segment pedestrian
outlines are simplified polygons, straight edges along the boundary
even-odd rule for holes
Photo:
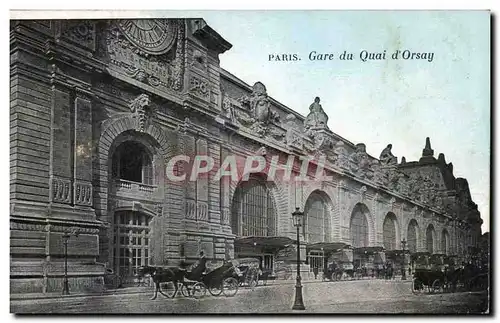
[[[315,281],[317,279],[318,273],[319,270],[317,266],[315,268],[314,266],[313,273],[314,271]]]

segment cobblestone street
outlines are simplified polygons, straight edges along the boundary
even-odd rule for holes
[[[11,312],[18,313],[81,313],[85,314],[98,313],[266,313],[270,314],[281,313],[413,313],[421,314],[464,313],[480,313],[486,310],[488,302],[487,292],[467,292],[427,295],[412,295],[410,282],[375,280],[362,280],[358,281],[330,282],[309,282],[304,284],[303,292],[306,311],[291,311],[294,298],[294,284],[289,284],[257,287],[253,290],[241,287],[235,297],[213,297],[208,294],[200,300],[187,298],[178,295],[175,299],[167,299],[159,295],[155,301],[150,300],[151,292],[146,292],[100,296],[72,297],[45,299],[25,299],[11,300]]]

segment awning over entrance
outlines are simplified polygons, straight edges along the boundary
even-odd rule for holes
[[[330,252],[331,251],[337,251],[345,248],[349,246],[348,244],[339,242],[319,242],[317,243],[309,244],[307,245],[307,249],[314,249],[318,250],[320,249],[324,251]]]
[[[234,244],[237,245],[260,246],[279,248],[283,248],[287,246],[292,244],[296,244],[296,240],[287,237],[273,236],[249,236],[245,237],[239,237],[235,239]]]

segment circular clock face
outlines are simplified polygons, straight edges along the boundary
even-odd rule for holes
[[[176,29],[174,23],[166,20],[150,19],[138,19],[136,20],[119,20],[118,25],[125,37],[131,42],[145,52],[150,54],[157,55],[167,52],[172,46],[175,39]]]

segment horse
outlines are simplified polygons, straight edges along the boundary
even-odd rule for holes
[[[162,267],[143,266],[138,269],[138,276],[143,277],[147,275],[150,275],[155,285],[155,289],[154,294],[151,298],[151,300],[155,300],[157,297],[158,291],[164,296],[168,298],[174,298],[178,292],[178,288],[179,282],[183,282],[186,274],[186,271],[183,269],[175,267],[170,267],[166,268]],[[172,296],[165,294],[162,290],[160,286],[161,283],[165,283],[168,282],[173,282],[175,290]]]

